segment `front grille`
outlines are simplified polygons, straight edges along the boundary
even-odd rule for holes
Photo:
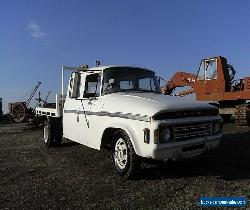
[[[194,138],[206,136],[211,136],[212,134],[212,122],[195,122],[197,123],[181,124],[177,124],[173,126],[173,135],[174,141],[183,141],[188,140],[192,138]]]

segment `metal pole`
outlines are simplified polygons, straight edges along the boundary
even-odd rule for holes
[[[63,94],[64,96],[64,64],[61,69],[62,73],[61,71],[62,75],[61,76],[62,82],[61,86],[62,90],[61,89],[62,97],[62,106],[63,108],[64,99]]]

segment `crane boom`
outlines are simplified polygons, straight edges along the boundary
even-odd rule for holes
[[[49,96],[51,92],[49,91],[45,99],[44,100],[45,104],[46,103]]]
[[[27,101],[26,102],[26,106],[28,107],[37,90],[41,84],[41,82],[38,82],[37,84],[30,95]]]

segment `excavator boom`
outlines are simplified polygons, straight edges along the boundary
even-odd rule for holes
[[[176,72],[171,79],[167,82],[166,83],[164,87],[162,87],[162,93],[166,95],[168,95],[172,93],[175,89],[177,87],[190,86],[192,87],[195,82],[197,77],[194,74],[185,72]]]

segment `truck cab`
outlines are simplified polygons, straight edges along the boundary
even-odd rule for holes
[[[50,110],[40,107],[36,109],[37,115],[44,115],[48,117],[44,127],[44,137],[45,141],[48,146],[55,146],[61,143],[63,137],[98,150],[105,149],[112,152],[116,172],[128,178],[132,177],[138,169],[142,159],[173,160],[179,160],[197,157],[201,154],[218,146],[222,135],[222,120],[218,113],[218,109],[215,107],[203,102],[198,102],[188,99],[160,94],[159,84],[157,78],[152,70],[137,67],[121,66],[98,66],[98,67],[79,69],[68,68],[73,71],[69,79],[68,88],[65,97],[57,97],[57,110]]]

